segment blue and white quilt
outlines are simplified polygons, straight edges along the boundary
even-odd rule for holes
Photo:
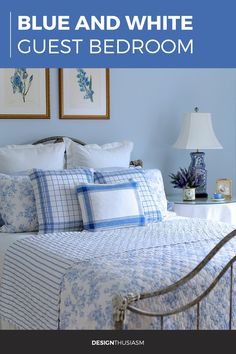
[[[162,288],[176,281],[191,271],[224,236],[233,230],[233,226],[204,220],[179,218],[141,227],[94,232],[69,232],[30,236],[13,243],[6,252],[0,292],[0,316],[20,329],[114,329],[115,300],[130,293],[148,292]],[[236,240],[232,239],[197,277],[177,292],[162,297],[154,303],[152,299],[143,301],[139,306],[150,311],[157,310],[162,312],[183,304],[194,298],[204,290],[220,272],[224,266],[236,253]],[[216,287],[202,303],[200,309],[200,329],[229,329],[229,291],[230,279],[228,271]],[[164,318],[164,329],[196,329],[196,309],[190,309],[184,313]],[[128,312],[125,323],[126,329],[160,329],[160,320]],[[234,278],[233,315],[232,327],[236,329],[236,282]]]

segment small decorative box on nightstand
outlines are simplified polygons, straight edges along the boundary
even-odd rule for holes
[[[183,201],[181,196],[176,195],[172,196],[167,196],[168,202],[173,204],[173,211],[179,216],[192,217],[225,222],[236,225],[236,197],[229,200],[221,200],[219,201],[210,199],[197,199],[193,201]]]

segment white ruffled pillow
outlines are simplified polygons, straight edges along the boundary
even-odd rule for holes
[[[133,143],[128,141],[118,142],[111,143],[102,145],[93,144],[89,144],[84,146],[78,144],[72,141],[71,139],[65,138],[67,165],[68,169],[80,167],[96,168],[121,167],[129,167],[130,162],[130,158],[131,152],[133,148]]]
[[[60,170],[64,168],[65,160],[64,156],[65,148],[65,143],[48,144],[30,145],[8,145],[4,147],[0,148],[0,172],[3,173],[11,174],[16,172],[29,170],[35,168],[49,170]]]
[[[38,222],[35,199],[32,185],[29,176],[12,176],[0,174],[0,211],[4,224],[4,225],[0,227],[0,232],[29,232],[38,230]]]

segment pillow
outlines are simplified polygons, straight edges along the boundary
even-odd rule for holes
[[[168,215],[167,210],[167,202],[162,175],[160,170],[156,169],[146,169],[144,170],[145,174],[146,178],[147,178],[149,187],[152,193],[153,198],[159,209],[163,217],[164,217]]]
[[[162,216],[157,203],[155,201],[152,195],[152,192],[149,187],[148,181],[145,174],[144,170],[140,168],[130,168],[126,169],[115,171],[117,170],[109,171],[95,171],[94,177],[95,179],[95,183],[99,183],[101,184],[105,183],[109,184],[125,182],[129,181],[131,179],[139,183],[139,193],[144,212],[145,217],[148,222],[156,222],[162,220]]]
[[[104,168],[100,168],[96,169],[96,171],[101,172],[106,172],[117,171],[127,169],[127,167],[106,167]],[[128,168],[133,168],[133,166],[131,166]]]
[[[49,170],[59,170],[64,168],[64,158],[65,146],[64,142],[62,143],[50,144],[28,145],[10,145],[0,148],[0,172],[8,174],[26,170],[30,170],[34,168],[44,169]]]
[[[86,230],[95,231],[103,229],[117,228],[135,226],[141,226],[145,224],[145,219],[143,210],[138,191],[138,183],[133,181],[116,184],[105,184],[101,185],[95,184],[82,184],[77,189],[78,197],[82,213],[84,227]]]
[[[59,231],[74,231],[82,230],[83,226],[82,220],[82,216],[76,192],[76,187],[81,183],[93,183],[93,170],[80,168],[80,169],[57,171],[45,171],[36,169],[31,172],[30,177],[33,186],[36,202],[36,206],[38,215],[39,229],[39,233],[47,233]]]
[[[19,176],[17,175],[23,176],[24,175],[28,176],[28,171],[18,171],[20,172],[15,172],[9,175]],[[0,227],[4,225],[4,222],[1,216],[1,213],[0,215]]]
[[[0,229],[1,232],[29,232],[38,230],[38,223],[36,207],[34,194],[31,182],[29,176],[11,176],[0,174],[0,211],[4,224]]]
[[[67,168],[76,168],[82,166],[93,168],[119,167],[129,167],[130,161],[130,155],[133,148],[133,143],[128,141],[111,143],[102,145],[101,146],[94,144],[87,145],[83,146],[78,144],[67,138],[65,138],[66,148]]]

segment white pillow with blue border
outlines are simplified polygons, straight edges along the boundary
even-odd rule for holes
[[[129,169],[124,169],[108,171],[95,171],[94,176],[95,183],[102,184],[110,184],[127,182],[131,179],[139,183],[139,192],[140,198],[144,212],[147,222],[159,222],[163,220],[161,212],[159,203],[157,201],[153,196],[153,191],[150,185],[149,179],[146,175],[145,170],[141,168],[127,168]]]
[[[143,209],[138,190],[138,183],[134,181],[129,181],[129,182],[114,184],[83,184],[77,187],[78,198],[81,209],[83,221],[84,229],[91,231],[128,227],[141,226],[145,225],[145,218]]]

